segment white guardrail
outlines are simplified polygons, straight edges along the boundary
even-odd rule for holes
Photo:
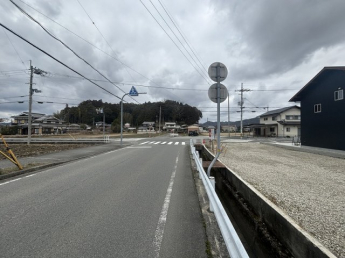
[[[224,209],[215,191],[214,187],[209,179],[202,165],[202,161],[200,161],[199,153],[195,151],[193,140],[190,140],[191,151],[199,173],[199,176],[202,180],[207,193],[208,197],[210,201],[210,209],[213,209],[215,216],[222,234],[225,243],[228,251],[231,258],[249,258],[249,257],[239,238]]]

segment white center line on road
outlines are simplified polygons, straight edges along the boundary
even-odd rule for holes
[[[179,143],[180,142],[175,142],[175,145],[178,145]]]
[[[153,244],[154,245],[155,257],[159,258],[160,254],[161,245],[163,238],[165,225],[166,223],[169,206],[171,197],[172,190],[176,173],[178,161],[178,155],[176,158],[174,170],[171,176],[169,184],[165,198],[161,212],[158,222],[158,224],[155,232],[155,236]]]
[[[174,142],[169,142],[168,145],[170,145]]]
[[[138,144],[141,145],[148,143],[148,141],[145,142]]]
[[[185,142],[182,142],[182,145],[185,145]]]

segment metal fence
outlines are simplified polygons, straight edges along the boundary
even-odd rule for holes
[[[199,154],[195,149],[194,144],[192,139],[190,140],[191,152],[199,173],[199,176],[202,180],[207,193],[208,197],[210,201],[210,210],[214,212],[217,221],[229,253],[230,257],[235,258],[245,258],[249,257],[239,238],[224,209],[215,191],[214,185],[208,177],[203,168],[201,157],[200,159]]]

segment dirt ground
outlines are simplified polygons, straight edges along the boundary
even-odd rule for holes
[[[82,148],[90,146],[92,146],[92,144],[29,144],[31,145],[23,144],[9,144],[10,149],[11,149],[17,158],[33,156],[41,155],[56,152],[78,148]],[[8,155],[6,148],[2,142],[0,142],[0,151]],[[0,153],[0,160],[6,159],[6,157]]]

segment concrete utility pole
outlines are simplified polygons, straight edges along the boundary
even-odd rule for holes
[[[240,108],[241,114],[241,122],[240,127],[241,125],[240,132],[241,138],[243,135],[243,83],[241,83],[241,104]]]
[[[241,83],[241,90],[236,90],[236,92],[240,91],[241,93],[241,101],[239,102],[240,106],[241,117],[240,132],[242,138],[243,135],[243,108],[244,110],[243,103],[244,105],[243,98],[243,92],[247,92],[252,90],[248,89],[243,89],[243,83]]]
[[[32,87],[33,81],[33,68],[31,60],[30,61],[30,75],[29,92],[29,106],[28,123],[28,133],[27,144],[30,145],[31,140],[31,136],[32,118],[32,99],[33,91]]]
[[[229,96],[229,91],[228,93],[228,136],[230,139],[230,111]]]
[[[160,132],[161,118],[161,107],[160,105],[160,109],[159,122],[159,132]]]

